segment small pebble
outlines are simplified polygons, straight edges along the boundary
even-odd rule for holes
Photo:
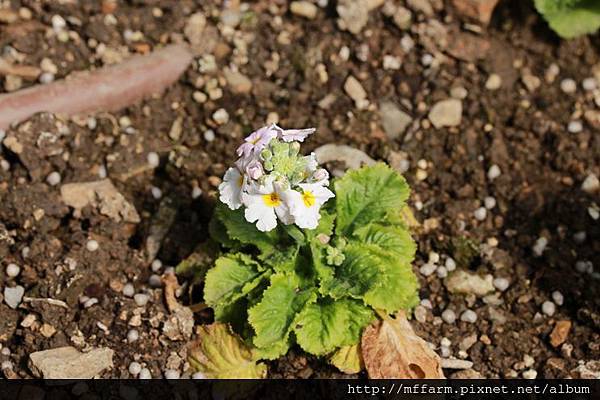
[[[162,285],[162,281],[160,276],[156,274],[154,274],[149,277],[149,281],[148,282],[151,287],[156,288],[163,286]]]
[[[49,72],[44,72],[40,74],[39,78],[39,82],[43,84],[47,84],[53,82],[55,79],[55,75]]]
[[[196,186],[194,186],[192,190],[192,194],[191,194],[193,199],[195,199],[201,196],[202,194],[202,190],[200,187]]]
[[[600,181],[597,176],[593,173],[591,173],[586,177],[581,186],[581,189],[587,193],[593,194],[596,191],[600,190]]]
[[[560,84],[560,86],[561,90],[565,93],[571,94],[574,93],[577,89],[577,85],[575,81],[573,79],[567,78],[568,79],[563,79]]]
[[[8,347],[4,347],[0,352],[0,354],[4,355],[5,356],[9,356],[11,355],[11,351]]]
[[[141,365],[137,362],[133,361],[134,362],[131,362],[128,368],[129,372],[134,376],[136,376],[140,373],[142,369]]]
[[[57,32],[63,30],[66,26],[66,22],[64,18],[61,16],[56,14],[51,17],[51,23],[54,31]]]
[[[0,369],[5,370],[12,370],[13,368],[13,364],[11,361],[7,360],[5,361],[3,361],[0,366]]]
[[[430,263],[435,264],[439,262],[440,258],[439,254],[437,252],[433,252],[433,251],[429,253],[428,258],[428,263]]]
[[[147,161],[150,166],[154,168],[158,167],[160,163],[160,159],[159,155],[155,152],[149,152],[147,156]]]
[[[9,171],[10,169],[10,164],[7,160],[3,159],[1,159],[0,162],[0,167],[1,167],[3,171]]]
[[[462,313],[460,318],[462,322],[463,321],[468,323],[472,323],[476,322],[477,318],[477,314],[472,310],[468,309]]]
[[[564,304],[564,298],[563,294],[559,291],[555,291],[553,292],[552,293],[552,298],[556,305],[561,306]]]
[[[147,368],[142,368],[140,372],[139,373],[139,379],[151,379],[152,377],[150,370]]]
[[[535,379],[537,376],[537,371],[533,369],[528,369],[522,373],[523,378],[528,379]]]
[[[98,303],[99,301],[97,298],[93,297],[88,299],[83,303],[84,308],[89,308]]]
[[[570,121],[567,127],[568,132],[571,133],[579,133],[583,130],[583,126],[581,122],[581,121],[576,120],[574,121]]]
[[[127,297],[133,297],[135,293],[135,291],[134,286],[130,283],[126,283],[128,284],[125,284],[122,290],[123,295]]]
[[[141,307],[145,306],[148,302],[149,300],[149,296],[145,294],[135,294],[134,296],[134,300],[137,306]]]
[[[498,165],[494,164],[489,168],[487,175],[487,176],[489,180],[493,180],[500,176],[501,175],[501,171]]]
[[[448,324],[454,324],[456,320],[456,314],[453,310],[449,309],[447,309],[443,311],[441,315],[442,320]]]
[[[417,305],[414,310],[414,314],[415,318],[418,322],[425,323],[427,318],[427,309],[421,305]]]
[[[532,249],[535,255],[539,257],[542,255],[545,250],[548,243],[548,239],[542,236],[537,239]]]
[[[426,308],[431,309],[432,309],[432,304],[430,300],[428,299],[422,299],[420,302],[421,305]]]
[[[505,291],[509,286],[509,282],[508,279],[504,278],[497,278],[493,280],[493,284],[495,288],[501,291]]]
[[[440,342],[440,346],[447,347],[451,347],[452,343],[447,337],[443,337]]]
[[[419,271],[422,275],[427,276],[428,276],[432,274],[436,271],[437,267],[435,264],[433,264],[427,263],[420,267]]]
[[[20,267],[17,265],[13,263],[11,263],[7,265],[6,269],[6,273],[9,277],[13,278],[18,276],[20,272]]]
[[[580,244],[584,242],[586,239],[587,235],[585,231],[578,231],[580,232],[576,232],[573,236],[573,240],[574,239],[576,243]]]
[[[61,176],[58,172],[54,171],[47,176],[46,181],[50,186],[54,186],[58,185],[61,181]]]
[[[585,78],[582,82],[582,86],[584,90],[588,91],[592,91],[596,89],[597,87],[597,82],[595,78],[591,77],[587,78]]]
[[[455,270],[456,268],[456,263],[454,259],[450,257],[448,257],[445,262],[445,266],[447,270],[448,271],[450,272]]]
[[[105,165],[102,164],[98,169],[98,176],[100,179],[104,179],[107,177],[108,173],[108,172]]]
[[[192,374],[191,378],[194,379],[206,379],[206,377],[203,373],[199,372],[195,372],[197,373]]]
[[[86,249],[91,252],[93,252],[99,249],[99,244],[96,240],[92,239],[86,243]]]
[[[162,193],[161,189],[155,186],[152,186],[151,189],[151,193],[154,199],[158,200],[159,199],[162,197]]]
[[[502,84],[502,80],[500,76],[498,74],[492,73],[488,78],[485,84],[486,89],[491,90],[496,90],[500,88]]]
[[[582,273],[587,273],[594,269],[590,266],[589,262],[583,261],[577,261],[575,264],[575,268],[577,272]]]
[[[484,198],[484,205],[486,209],[493,209],[496,205],[496,200],[494,197],[488,196]]]
[[[487,211],[485,207],[481,207],[474,211],[474,216],[477,220],[481,221],[485,220],[487,215]]]
[[[542,305],[542,311],[545,315],[549,316],[553,316],[556,310],[556,304],[551,301],[545,301]]]
[[[204,132],[204,137],[206,141],[211,142],[215,140],[215,132],[211,129],[208,130]]]
[[[127,336],[127,341],[130,343],[132,343],[138,340],[139,338],[139,334],[137,330],[133,329],[132,329],[128,331]]]
[[[215,122],[220,125],[222,125],[228,122],[229,120],[229,115],[227,112],[224,108],[219,109],[213,113],[212,117]]]
[[[153,272],[158,272],[162,269],[163,265],[161,261],[162,260],[156,259],[154,260],[153,260],[151,264],[151,268]]]
[[[436,271],[438,278],[442,279],[447,277],[448,273],[448,271],[446,267],[442,266],[439,266]]]
[[[167,379],[179,379],[180,377],[180,372],[176,370],[170,369],[168,369],[164,371],[164,377]]]

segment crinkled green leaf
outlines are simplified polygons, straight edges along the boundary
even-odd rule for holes
[[[298,312],[304,307],[307,302],[316,300],[316,294],[311,290],[300,290],[300,279],[293,274],[285,274],[279,273],[271,276],[271,284],[264,292],[263,296],[260,302],[249,310],[248,315],[248,319],[255,332],[255,336],[252,341],[257,347],[262,348],[279,347],[287,349],[282,343],[287,343],[289,334],[292,328],[292,324]]]
[[[322,355],[331,352],[337,347],[341,346],[346,338],[346,324],[349,318],[348,310],[341,301],[337,302],[329,298],[321,300],[317,303],[309,304],[302,310],[296,319],[294,330],[298,344],[307,352],[317,355]]]
[[[414,255],[416,251],[416,246],[408,230],[401,226],[395,225],[388,226],[380,224],[374,223],[355,229],[353,236],[363,243],[372,244],[376,245],[386,252],[392,255],[402,262],[409,263],[414,259]]]
[[[298,255],[299,247],[297,246],[290,246],[282,251],[275,252],[263,258],[263,262],[266,264],[276,272],[289,273],[294,272],[296,265]]]
[[[275,246],[277,243],[278,230],[273,230],[269,232],[262,232],[257,229],[255,225],[250,223],[245,219],[244,212],[242,208],[235,210],[230,210],[225,204],[219,203],[215,209],[215,213],[226,229],[228,238],[238,241],[244,244],[253,245],[263,252],[269,253],[275,250]]]
[[[353,345],[343,346],[334,352],[329,359],[330,363],[343,372],[347,374],[354,374],[358,373],[363,369],[363,365],[362,358],[360,353],[359,344],[355,344]]]
[[[402,309],[407,309],[416,305],[418,301],[418,281],[412,270],[411,264],[373,245],[364,245],[370,254],[379,259],[378,263],[380,271],[377,277],[377,281],[364,296],[365,303],[376,309],[381,309],[389,312],[393,312]]]
[[[306,351],[313,354],[320,355],[329,353],[341,346],[358,343],[361,330],[373,319],[373,312],[357,301],[349,300],[335,301],[329,297],[307,305],[298,315],[294,323],[294,331],[299,345]]]
[[[334,276],[334,268],[326,263],[325,259],[326,257],[326,245],[321,243],[316,239],[311,242],[310,247],[313,268],[315,269],[316,274],[319,284],[319,289],[322,294],[326,294],[326,291],[330,284]]]
[[[535,0],[535,5],[537,9],[548,22],[552,29],[563,38],[571,38],[582,35],[596,32],[600,27],[600,2],[597,0]]]
[[[207,272],[205,280],[204,298],[206,303],[212,307],[222,305],[229,304],[246,294],[254,288],[259,285],[261,281],[268,272],[263,271],[259,264],[250,257],[242,253],[229,254],[216,259],[215,267]]]
[[[245,345],[239,337],[231,332],[227,325],[222,323],[216,323],[209,325],[201,325],[198,329],[198,340],[191,345],[188,352],[190,364],[195,371],[200,372],[207,378],[214,379],[257,379],[266,378],[267,368],[265,364],[256,362],[258,358],[253,349]]]
[[[337,216],[336,227],[336,234],[350,234],[352,230],[370,223],[382,221],[387,214],[402,208],[409,195],[409,188],[404,178],[388,166],[382,163],[379,163],[349,172],[343,177],[335,181],[336,205]]]
[[[360,298],[378,283],[378,275],[380,272],[380,259],[369,251],[369,246],[354,242],[347,245],[344,250],[345,259],[341,265],[334,267],[334,276],[329,281],[324,283],[323,291],[332,297],[337,299],[349,296],[356,298]]]

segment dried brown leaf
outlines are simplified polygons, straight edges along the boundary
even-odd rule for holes
[[[405,378],[410,379],[445,379],[440,362],[440,358],[429,346],[427,342],[415,334],[403,311],[400,311],[395,318],[386,317],[382,320],[377,320],[367,327],[363,333],[361,342],[362,354],[366,368],[370,378],[381,379]]]

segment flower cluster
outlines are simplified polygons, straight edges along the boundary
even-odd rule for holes
[[[245,206],[245,219],[254,224],[261,231],[270,231],[276,227],[278,218],[284,225],[295,224],[301,228],[316,229],[320,218],[320,207],[334,195],[327,187],[329,183],[329,175],[325,169],[319,168],[315,155],[303,156],[299,154],[300,143],[316,129],[293,129],[285,130],[274,124],[261,128],[249,135],[237,150],[239,158],[232,167],[227,170],[219,187],[220,200],[233,210]]]

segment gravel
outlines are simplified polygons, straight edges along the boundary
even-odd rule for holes
[[[582,86],[584,90],[588,91],[592,91],[596,89],[598,85],[596,79],[592,77],[588,77],[590,78],[585,78],[582,82]]]
[[[484,207],[480,207],[474,211],[474,216],[476,220],[482,221],[486,219],[487,215],[487,209]]]
[[[552,292],[552,298],[555,304],[559,306],[562,306],[564,303],[564,298],[563,294],[559,291],[556,291]]]
[[[428,118],[436,129],[444,127],[451,127],[460,125],[462,116],[462,101],[452,98],[450,99],[442,100],[433,105],[428,115]]]
[[[139,373],[139,379],[152,379],[152,376],[150,370],[147,368],[142,368],[140,372]]]
[[[164,371],[164,377],[167,379],[179,379],[180,377],[180,372],[176,370],[170,369],[168,369]]]
[[[487,175],[487,176],[489,180],[493,180],[500,176],[501,175],[501,171],[498,165],[494,164],[489,168]]]
[[[58,172],[54,171],[55,172],[52,172],[47,176],[46,181],[50,186],[54,186],[58,185],[61,181],[61,176]]]
[[[149,277],[149,281],[148,282],[150,286],[154,288],[158,288],[162,286],[162,281],[160,276],[156,274],[154,274]]]
[[[592,173],[586,177],[581,186],[582,190],[587,193],[593,193],[599,190],[600,188],[600,181],[596,175]]]
[[[130,363],[128,369],[130,373],[134,376],[136,376],[140,373],[142,369],[141,365],[137,362],[134,361]]]
[[[455,312],[454,311],[450,309],[447,309],[442,312],[441,317],[443,321],[449,324],[454,324],[455,322],[457,317]]]
[[[151,266],[152,271],[157,273],[157,272],[161,271],[161,270],[163,266],[162,261],[158,259],[156,259],[152,261]]]
[[[136,329],[132,329],[128,331],[127,336],[127,341],[130,343],[132,343],[138,340],[139,338],[139,334],[137,330]]]
[[[18,276],[20,272],[20,267],[17,265],[13,263],[9,263],[6,268],[6,272],[7,276],[13,278]]]
[[[535,256],[539,257],[542,255],[546,248],[548,243],[548,239],[542,236],[538,238],[532,248],[533,251]]]
[[[134,300],[137,306],[142,307],[143,307],[147,304],[149,300],[149,296],[146,294],[135,294],[134,296]]]
[[[577,85],[575,81],[573,79],[567,78],[568,79],[563,79],[560,84],[560,87],[563,92],[569,94],[575,93],[577,89]]]
[[[546,301],[542,304],[541,308],[543,313],[548,316],[553,316],[556,311],[556,304],[551,301]]]
[[[135,290],[134,286],[130,283],[126,283],[128,284],[125,284],[122,290],[123,295],[127,297],[133,297],[135,293]]]
[[[570,121],[567,127],[568,132],[573,133],[579,133],[583,130],[583,126],[581,121],[577,120],[573,121]]]
[[[89,240],[86,244],[86,249],[91,252],[93,252],[99,249],[99,243],[95,240],[91,239],[93,240]]]
[[[206,379],[206,377],[203,373],[199,372],[197,372],[191,375],[192,379]]]
[[[147,155],[147,161],[150,166],[154,168],[158,167],[160,163],[160,158],[157,152],[149,152]]]
[[[4,287],[4,301],[10,308],[15,309],[18,307],[22,300],[24,293],[24,287],[19,285],[15,287],[9,288],[11,287]]]
[[[435,264],[427,263],[420,267],[419,271],[422,275],[427,276],[431,275],[432,274],[436,271],[437,267]]]
[[[493,280],[493,284],[495,288],[501,291],[506,291],[509,286],[510,283],[509,283],[508,279],[504,278],[497,278]]]
[[[454,271],[456,268],[456,263],[454,259],[450,257],[448,257],[445,262],[445,266],[448,272]]]
[[[461,314],[460,319],[462,321],[469,323],[475,323],[477,319],[477,315],[473,310],[467,309]]]
[[[487,196],[484,200],[484,205],[486,209],[493,209],[496,205],[496,200],[495,198],[491,196]]]

